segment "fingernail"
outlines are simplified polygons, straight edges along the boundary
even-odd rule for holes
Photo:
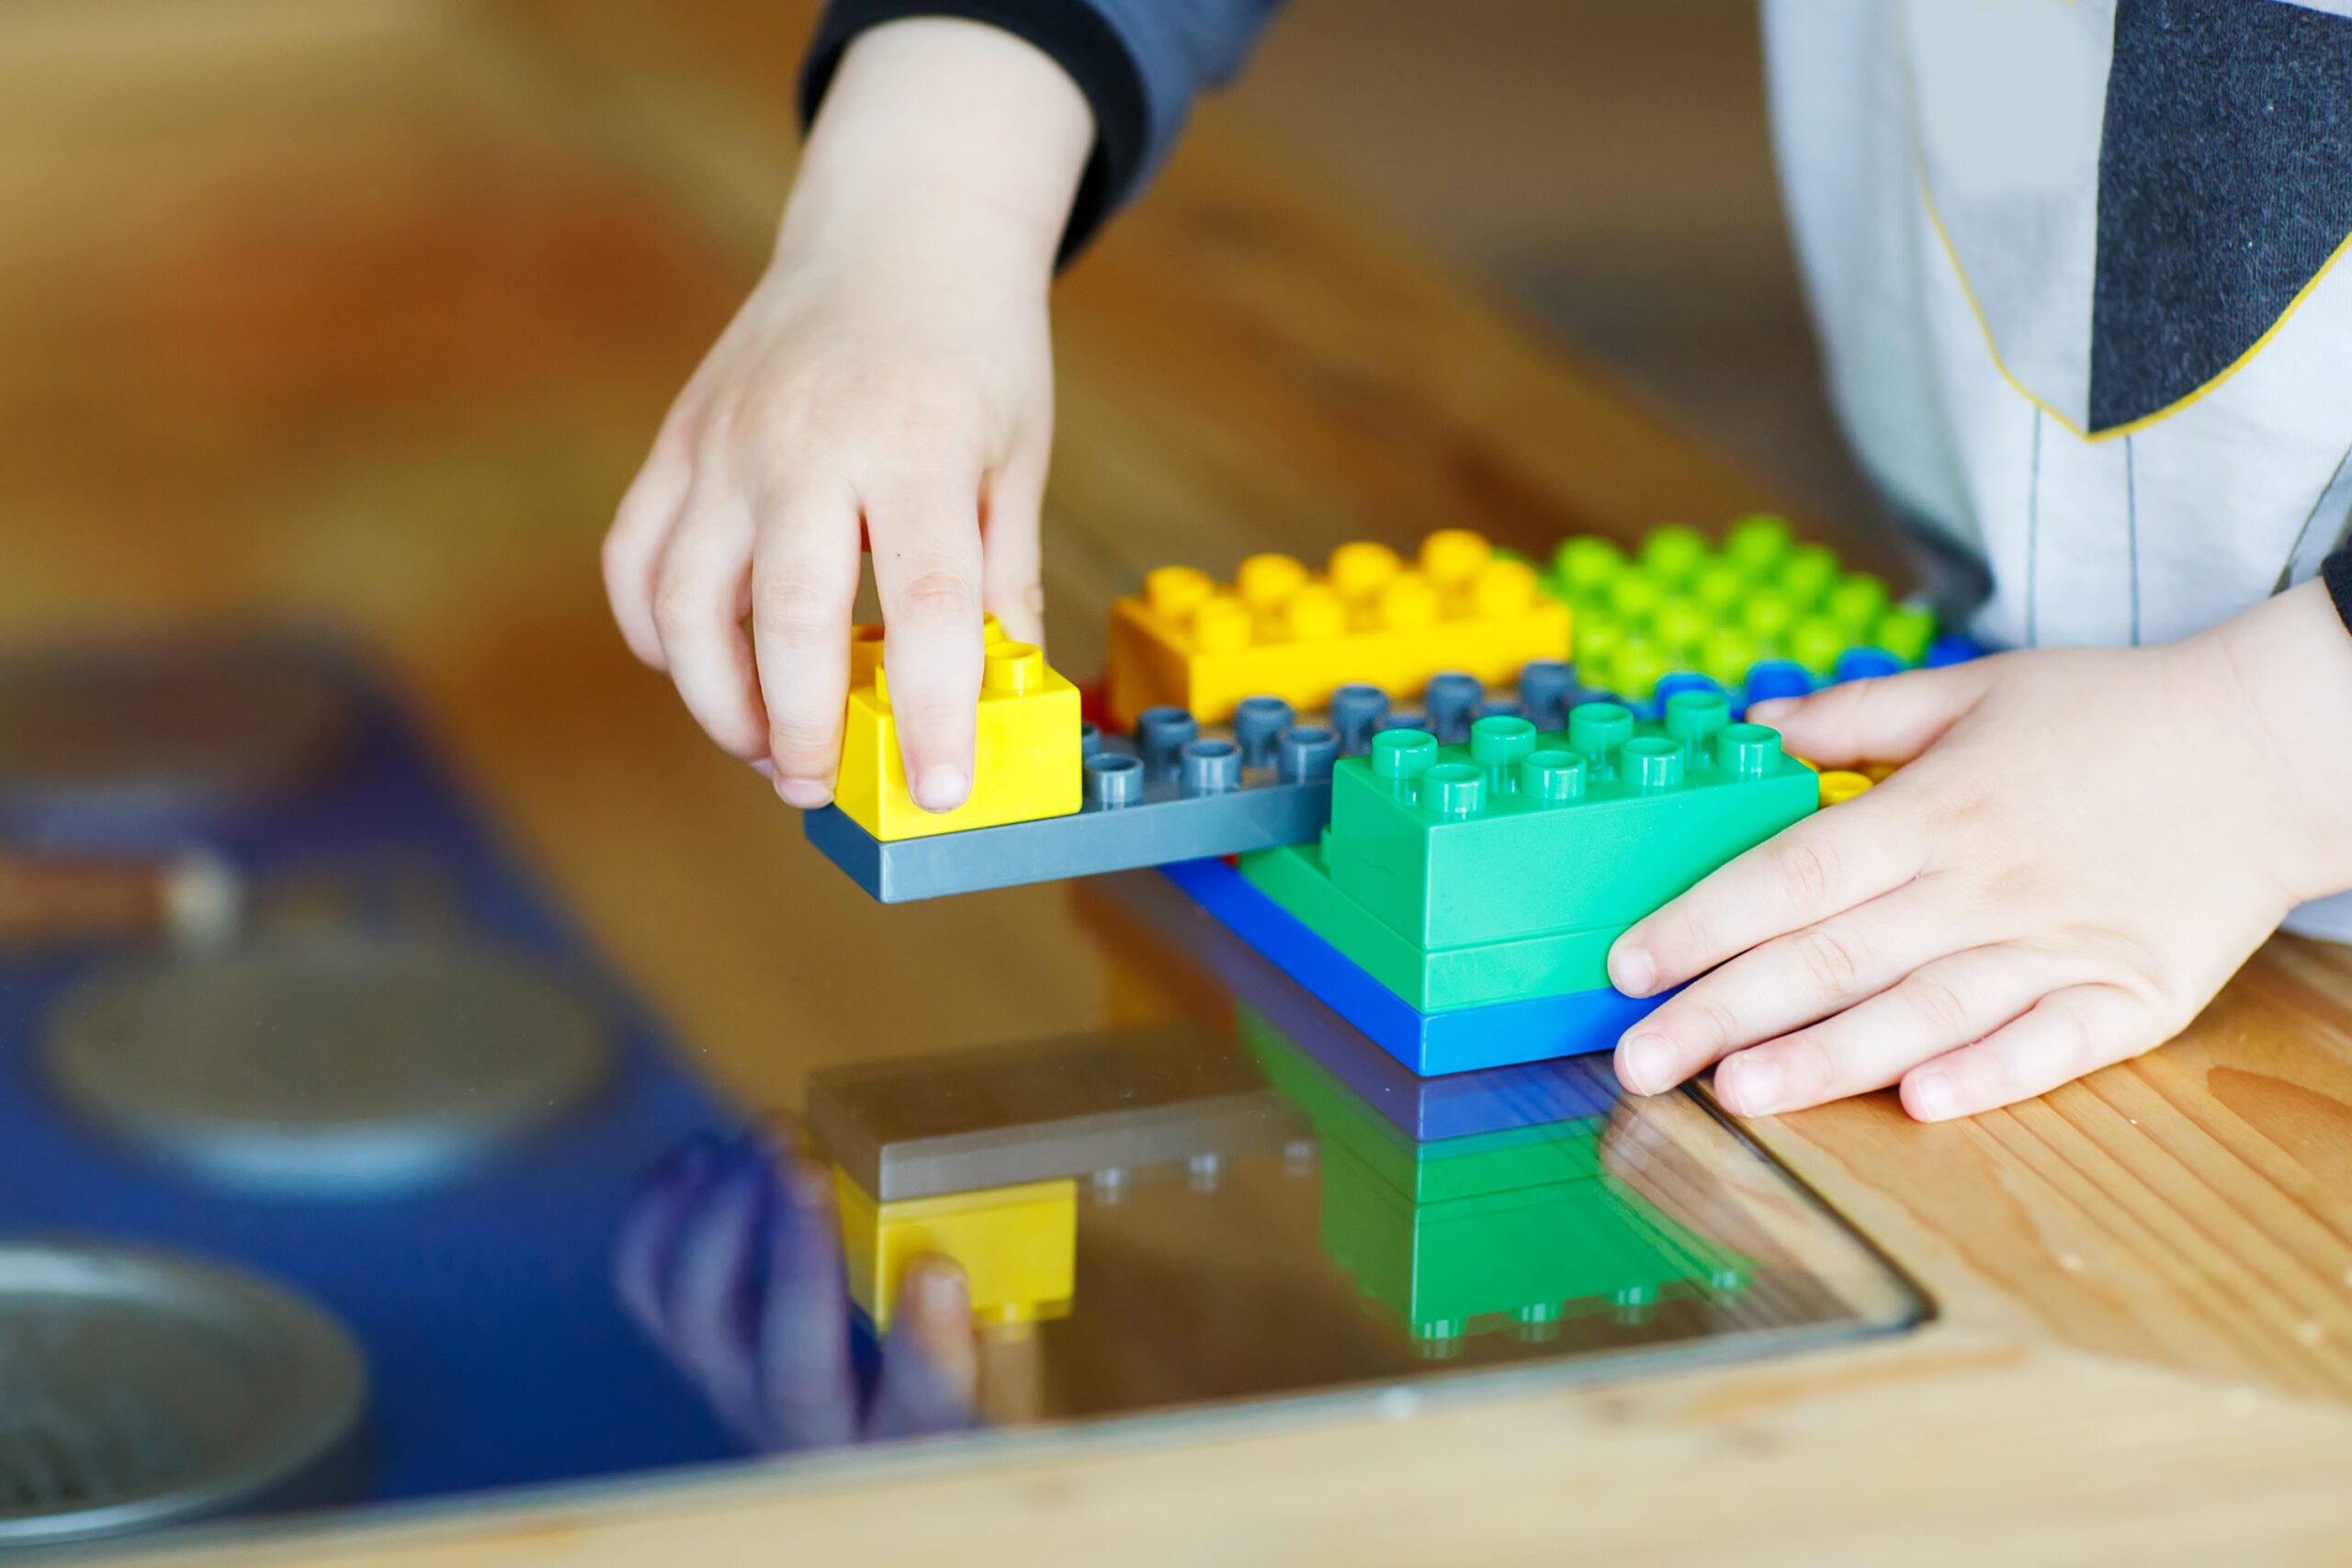
[[[1782,1087],[1782,1074],[1779,1066],[1768,1059],[1752,1060],[1744,1055],[1729,1058],[1715,1070],[1718,1098],[1736,1114],[1750,1117],[1770,1114],[1777,1109]]]
[[[1928,1068],[1913,1073],[1904,1083],[1902,1100],[1914,1119],[1923,1122],[1936,1122],[1950,1119],[1956,1113],[1958,1084],[1949,1071],[1939,1068]]]
[[[918,805],[927,811],[940,814],[951,810],[963,804],[969,790],[966,774],[960,767],[938,763],[922,771],[911,792]]]
[[[1609,954],[1608,969],[1612,984],[1622,993],[1633,998],[1647,995],[1656,978],[1657,967],[1653,958],[1638,947],[1621,947]]]
[[[772,784],[777,782],[778,774],[775,764],[769,758],[753,759],[749,764],[753,771]]]
[[[1750,705],[1747,712],[1748,722],[1769,723],[1794,710],[1800,699],[1783,697],[1768,699]]]
[[[829,804],[832,797],[832,791],[829,784],[822,780],[787,777],[775,779],[775,786],[779,796],[786,804],[804,810],[818,809]]]
[[[961,1269],[945,1260],[927,1260],[911,1268],[910,1282],[923,1306],[930,1312],[944,1314],[963,1310],[966,1303],[966,1280]]]
[[[1621,1041],[1617,1054],[1617,1075],[1623,1086],[1635,1094],[1650,1097],[1668,1088],[1671,1069],[1670,1047],[1663,1037],[1652,1032],[1630,1035]]]

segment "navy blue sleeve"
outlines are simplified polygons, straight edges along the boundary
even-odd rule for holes
[[[1079,85],[1091,107],[1098,134],[1062,243],[1063,260],[1077,253],[1108,216],[1143,187],[1175,142],[1195,96],[1231,79],[1282,0],[829,0],[800,74],[799,97],[804,124],[813,118],[846,46],[859,32],[885,22],[920,16],[953,17],[992,25],[1013,33],[1056,60]]]

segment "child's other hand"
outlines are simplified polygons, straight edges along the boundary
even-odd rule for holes
[[[1615,1065],[1626,1087],[1656,1094],[1717,1061],[1715,1094],[1736,1115],[1781,1112],[1899,1082],[1908,1113],[1926,1122],[1970,1114],[2027,1098],[2162,1043],[2182,1029],[2295,903],[2352,884],[2352,644],[2322,588],[2313,582],[2180,644],[2137,649],[2033,651],[1837,687],[1805,699],[1758,705],[1751,716],[1781,729],[1789,750],[1825,765],[1903,761],[1903,771],[1859,797],[1819,813],[1738,859],[1632,929],[1612,948],[1610,972],[1621,990],[1642,994],[1702,976],[1620,1041]]]
[[[985,608],[1017,639],[1035,641],[1042,631],[1038,529],[1053,412],[1046,298],[1057,247],[1094,132],[1086,99],[1052,60],[1006,32],[962,21],[920,18],[863,33],[847,50],[810,136],[770,269],[680,395],[606,536],[603,566],[616,619],[638,657],[671,676],[695,719],[722,748],[770,774],[787,803],[811,808],[830,799],[837,771],[863,537],[871,551],[887,633],[886,668],[912,794],[929,810],[959,806],[970,790]]]

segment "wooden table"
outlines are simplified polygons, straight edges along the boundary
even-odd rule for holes
[[[789,79],[808,7],[773,0],[29,0],[0,15],[0,626],[8,637],[274,615],[355,627],[391,663],[509,835],[730,1094],[788,1101],[808,1068],[886,1049],[947,1046],[1123,1021],[1157,1005],[1087,942],[1050,888],[882,910],[822,865],[760,783],[703,742],[662,683],[631,664],[605,618],[593,547],[664,404],[756,271],[790,171]],[[2352,1495],[2352,954],[2277,939],[2178,1042],[2028,1105],[1951,1126],[1913,1126],[1885,1095],[1757,1124],[1757,1134],[1914,1272],[1941,1308],[1927,1330],[1869,1348],[1597,1389],[1425,1408],[1407,1421],[1197,1425],[1182,1439],[1131,1446],[1040,1438],[971,1472],[916,1455],[628,1488],[590,1503],[481,1511],[186,1560],[398,1563],[911,1562],[987,1555],[1043,1562],[1510,1559],[1642,1552],[1645,1559],[2342,1558]],[[1163,560],[1228,569],[1243,553],[1467,525],[1515,545],[1729,515],[1772,500],[1319,188],[1213,108],[1155,191],[1060,288],[1061,428],[1047,533],[1056,662],[1081,675],[1098,664],[1106,600]],[[861,982],[911,962],[926,986]]]

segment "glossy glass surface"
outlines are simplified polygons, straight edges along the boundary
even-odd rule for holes
[[[1132,1026],[973,1048],[878,1043],[870,1058],[809,1074],[798,1112],[752,1122],[685,1070],[667,1042],[484,831],[379,686],[318,649],[146,651],[98,680],[43,660],[0,670],[0,696],[39,711],[44,681],[71,691],[73,713],[103,703],[205,700],[230,714],[275,701],[291,669],[313,694],[298,728],[317,739],[182,765],[31,739],[0,756],[0,1551],[102,1528],[371,1507],[952,1432],[991,1433],[1114,1417],[1149,1421],[1211,1404],[1393,1397],[1397,1386],[1626,1375],[1900,1329],[1923,1304],[1871,1248],[1697,1100],[1623,1098],[1600,1057],[1417,1080],[1209,920],[1154,872],[1070,884],[1072,912],[1115,971],[1159,998]],[[279,1396],[222,1392],[194,1427],[168,1380],[131,1386],[64,1370],[127,1359],[119,1344],[261,1343],[268,1316],[227,1323],[257,1280],[323,1347],[270,1363],[300,1382],[318,1414],[291,1438],[263,1418]],[[189,911],[189,852],[198,849],[243,897],[231,908]],[[171,679],[142,694],[137,659]]]

